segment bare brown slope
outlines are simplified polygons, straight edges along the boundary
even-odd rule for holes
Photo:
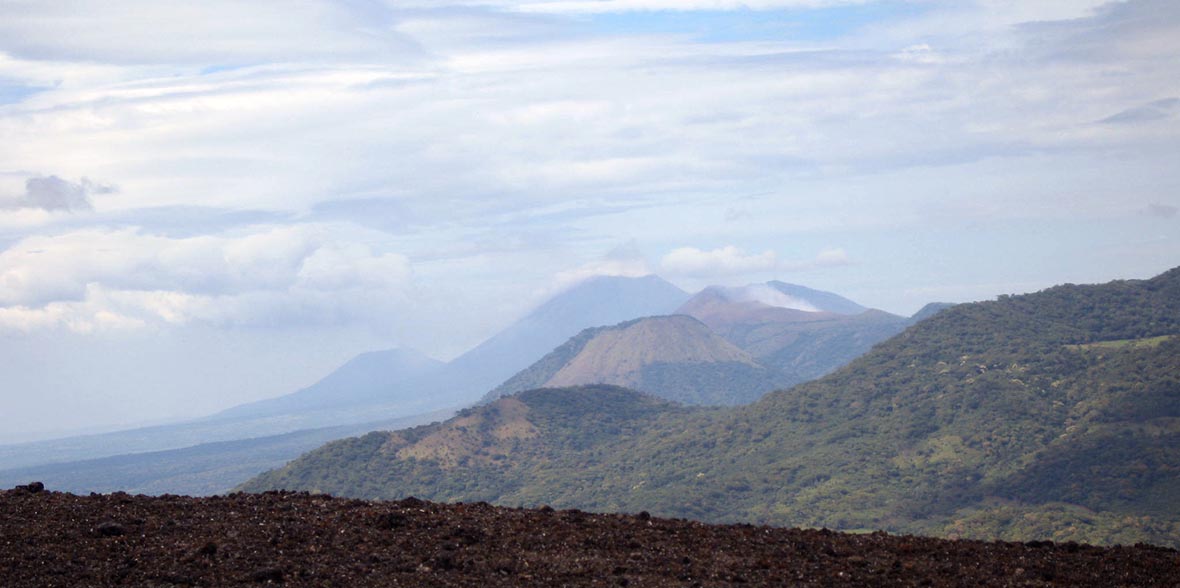
[[[206,498],[129,496],[125,494],[82,496],[19,489],[0,493],[0,585],[34,588],[45,586],[516,586],[765,586],[769,585],[824,586],[1180,586],[1180,554],[1173,550],[1143,546],[1103,548],[1072,544],[953,541],[882,534],[848,535],[822,530],[799,530],[741,525],[722,526],[636,515],[598,515],[579,511],[527,510],[493,507],[484,503],[444,505],[409,499],[398,502],[367,502],[307,494],[275,493]]]
[[[660,363],[738,363],[753,367],[758,366],[750,355],[709,330],[704,324],[688,316],[666,316],[648,318],[626,324],[620,328],[604,331],[587,343],[582,351],[546,382],[544,387],[560,387],[601,383],[637,388],[641,384],[643,368]]]
[[[496,459],[502,459],[512,452],[517,441],[536,438],[540,431],[528,420],[529,407],[516,398],[502,398],[485,410],[477,412],[467,411],[435,427],[431,433],[417,439],[409,439],[401,432],[389,433],[390,438],[380,450],[398,459],[436,460],[444,469],[460,465],[484,465]]]
[[[800,381],[791,374],[766,367],[692,317],[679,315],[642,318],[612,326],[585,330],[485,395],[484,402],[531,389],[577,385],[608,384],[629,387],[672,401],[696,405],[732,405],[752,402],[767,392],[792,385]]]

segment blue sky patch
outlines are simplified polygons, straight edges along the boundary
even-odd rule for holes
[[[770,10],[644,11],[596,14],[586,18],[597,31],[613,34],[685,34],[704,42],[760,41],[789,39],[803,41],[822,41],[842,37],[868,25],[915,16],[929,10],[927,6],[903,2],[882,2],[869,4],[808,9]]]
[[[13,104],[22,102],[31,96],[45,90],[45,88],[33,86],[29,86],[7,81],[0,79],[0,105]]]

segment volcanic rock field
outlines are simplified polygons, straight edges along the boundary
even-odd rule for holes
[[[628,515],[497,507],[486,504],[435,504],[411,498],[390,502],[370,502],[303,493],[235,494],[221,497],[135,496],[120,493],[84,496],[48,491],[37,482],[0,493],[0,586],[71,586],[727,586],[752,585],[855,586],[1180,586],[1180,552],[1148,545],[1101,547],[1074,544],[956,541],[879,533],[855,534],[742,525],[717,525],[655,518],[643,513]]]

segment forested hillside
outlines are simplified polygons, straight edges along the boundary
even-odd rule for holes
[[[648,433],[662,418],[674,418],[676,423],[690,422],[713,412],[708,409],[689,409],[627,389],[611,386],[585,386],[571,388],[531,390],[464,411],[449,421],[390,433],[380,432],[333,442],[285,467],[259,476],[242,487],[249,492],[288,486],[346,496],[370,496],[376,498],[418,496],[451,501],[492,501],[509,504],[542,503],[556,487],[577,488],[592,495],[597,473],[589,473],[603,464],[607,454],[627,451],[633,440]]]
[[[411,494],[439,500],[473,500],[656,513],[715,521],[744,521],[850,529],[881,529],[948,536],[1180,545],[1180,269],[1147,280],[1122,281],[1096,286],[1063,285],[1037,293],[951,307],[916,325],[833,374],[736,409],[693,410],[677,408],[614,389],[538,390],[503,399],[513,407],[513,426],[474,428],[455,420],[439,427],[378,434],[330,445],[247,485],[249,489],[281,488],[319,490],[354,496],[394,498]],[[465,444],[443,443],[426,447],[467,448],[462,451],[405,449],[449,427],[468,436]],[[506,408],[498,403],[466,413],[472,424],[493,422]],[[496,450],[485,460],[473,447],[487,443]]]

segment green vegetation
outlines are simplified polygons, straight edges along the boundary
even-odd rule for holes
[[[690,410],[634,391],[611,386],[588,386],[571,388],[534,390],[462,412],[452,420],[392,433],[375,432],[361,437],[336,441],[284,467],[259,476],[241,488],[250,492],[285,486],[342,495],[392,499],[411,495],[437,500],[460,501],[486,500],[512,504],[531,504],[544,501],[538,492],[558,484],[578,489],[584,494],[595,495],[596,477],[593,467],[651,429],[663,418],[711,414],[707,409]]]
[[[666,404],[632,392],[606,387],[529,391],[471,411],[449,423],[394,433],[379,433],[333,444],[251,482],[246,489],[280,488],[318,490],[353,496],[389,498],[411,495],[438,500],[486,500],[508,505],[548,505],[614,511],[640,511],[713,521],[738,521],[845,529],[874,529],[962,537],[1069,540],[1103,543],[1144,542],[1180,546],[1180,336],[1180,268],[1150,280],[1115,282],[1098,286],[1059,286],[1042,292],[949,308],[914,326],[825,378],[771,394],[755,404],[732,409],[689,409]],[[512,411],[512,428],[498,414]]]
[[[1166,335],[1164,336],[1150,337],[1134,339],[1125,339],[1110,341],[1103,341],[1085,344],[1068,345],[1065,347],[1075,350],[1084,350],[1120,349],[1128,347],[1154,347],[1173,337]]]

